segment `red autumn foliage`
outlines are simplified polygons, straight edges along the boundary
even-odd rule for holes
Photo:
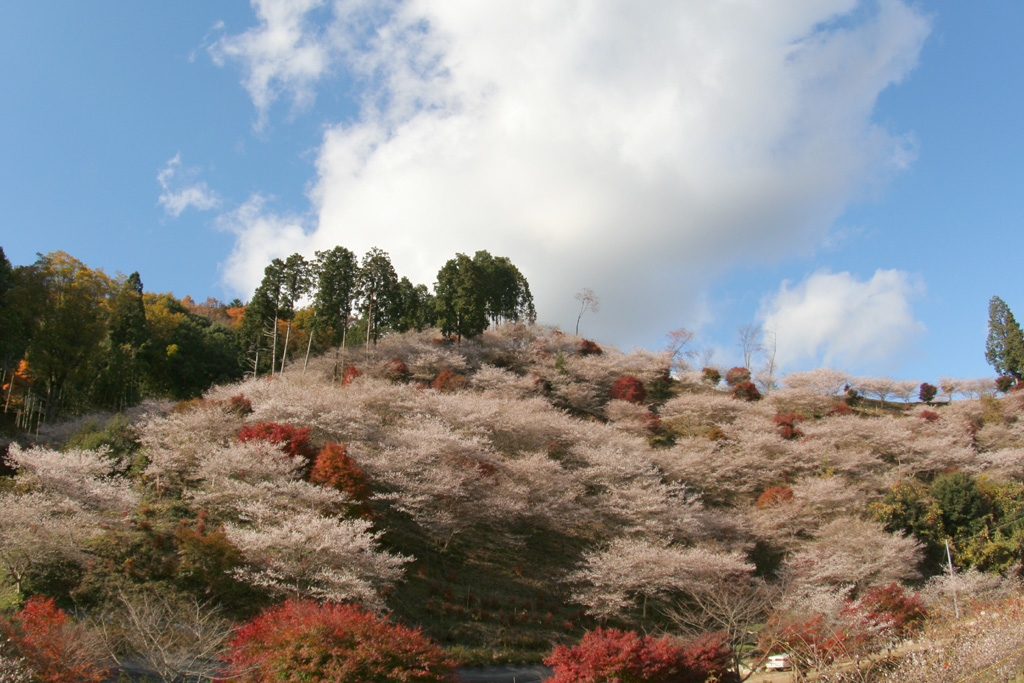
[[[934,422],[938,420],[940,416],[937,412],[933,411],[926,410],[922,410],[918,415],[927,422]]]
[[[465,387],[467,381],[465,377],[456,373],[451,370],[444,370],[434,379],[430,386],[435,389],[442,392],[453,392]]]
[[[794,619],[780,620],[776,618],[771,619],[768,626],[761,634],[761,649],[766,654],[773,652],[787,652],[797,661],[813,659],[823,663],[828,663],[843,655],[848,649],[848,635],[845,631],[830,629],[825,622],[824,616],[819,614],[809,619]]]
[[[753,383],[749,381],[745,381],[737,384],[733,387],[732,397],[750,402],[758,401],[762,398],[761,394]]]
[[[633,375],[626,375],[617,379],[614,383],[610,391],[610,398],[618,400],[622,400],[634,403],[642,403],[646,398],[646,391],[641,381]]]
[[[716,368],[706,367],[702,371],[702,377],[703,381],[711,386],[716,386],[722,381],[721,373]]]
[[[227,405],[228,410],[237,414],[243,417],[252,414],[254,411],[251,401],[243,395],[239,394],[228,398]]]
[[[770,486],[765,489],[756,502],[756,508],[762,509],[782,504],[793,499],[793,490],[788,486],[782,486]]]
[[[827,412],[827,416],[846,416],[853,415],[855,411],[850,406],[846,401],[835,401]]]
[[[897,637],[904,638],[912,635],[921,627],[927,614],[924,604],[916,594],[908,593],[899,583],[892,583],[886,586],[877,586],[868,590],[857,603],[869,624],[886,625]]]
[[[223,679],[247,683],[305,683],[311,681],[329,681],[333,683],[367,683],[393,681],[412,683],[441,683],[458,681],[453,670],[457,663],[419,631],[395,624],[353,605],[319,604],[309,601],[288,601],[264,612],[240,628],[231,642],[231,649],[225,660],[227,670]]]
[[[778,428],[783,439],[789,440],[793,440],[803,436],[803,433],[796,427],[796,423],[805,420],[804,416],[798,413],[792,412],[786,413],[777,413],[773,419],[774,423]]]
[[[370,495],[369,481],[367,475],[347,454],[347,444],[327,443],[317,456],[311,471],[309,480],[314,483],[323,484],[344,492],[354,501],[365,504],[368,500]]]
[[[362,374],[355,366],[350,364],[343,373],[342,382],[345,385],[351,384],[353,380]]]
[[[603,349],[593,341],[586,339],[582,339],[577,346],[577,352],[581,355],[587,356],[588,355],[603,355]]]
[[[385,375],[389,380],[397,382],[403,382],[408,380],[410,376],[410,372],[407,365],[401,359],[395,358],[388,362],[385,367]]]
[[[926,382],[923,382],[919,388],[919,398],[922,402],[929,403],[933,401],[938,391],[937,387]]]
[[[237,437],[239,441],[244,442],[256,440],[264,440],[281,445],[288,454],[301,457],[309,461],[315,456],[315,452],[309,442],[309,428],[296,428],[286,424],[270,423],[258,423],[254,425],[244,427],[239,431]]]
[[[52,598],[34,597],[28,600],[23,608],[8,622],[0,624],[0,634],[6,637],[18,657],[24,658],[26,666],[36,672],[38,679],[44,683],[98,683],[106,679],[107,671],[101,666],[98,654],[91,649],[83,638],[80,630],[70,623],[67,615],[57,607]]]
[[[677,644],[666,637],[641,636],[634,632],[599,628],[586,634],[578,645],[571,647],[557,646],[544,663],[554,668],[554,675],[548,679],[550,683],[703,683],[709,679],[723,682],[739,680],[729,671],[730,651],[719,636],[707,635],[692,643],[683,645]]]
[[[735,387],[740,384],[746,382],[750,382],[751,378],[751,374],[750,370],[744,367],[734,367],[727,371],[725,377],[726,383],[731,387]]]

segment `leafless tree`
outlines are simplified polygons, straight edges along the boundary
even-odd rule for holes
[[[751,369],[754,356],[762,350],[761,335],[761,326],[755,323],[749,323],[738,328],[738,345],[741,350],[743,358],[743,367]]]
[[[690,588],[685,598],[666,607],[665,614],[686,637],[696,638],[706,633],[724,633],[732,652],[733,668],[742,681],[750,677],[768,655],[764,655],[749,667],[745,675],[741,673],[740,665],[743,652],[758,642],[760,632],[767,620],[772,604],[778,597],[779,589],[760,578],[751,578],[694,586]]]
[[[594,313],[599,312],[600,301],[596,294],[589,288],[586,288],[575,294],[574,298],[582,304],[578,316],[575,331],[577,337],[579,334],[579,324],[583,314],[589,310]]]
[[[155,591],[133,594],[118,591],[116,612],[92,619],[109,655],[121,669],[140,667],[160,681],[195,681],[214,680],[220,671],[220,655],[226,651],[233,624],[215,606],[192,599],[173,602]]]

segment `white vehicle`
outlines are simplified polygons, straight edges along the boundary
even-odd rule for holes
[[[791,669],[791,664],[789,654],[778,654],[776,655],[771,655],[766,662],[765,667],[767,671],[779,671]]]

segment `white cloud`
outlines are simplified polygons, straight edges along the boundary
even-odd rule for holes
[[[157,175],[157,180],[163,190],[157,201],[170,216],[177,217],[187,209],[192,208],[199,210],[210,210],[216,208],[220,205],[220,200],[216,193],[211,190],[204,181],[194,181],[195,170],[189,169],[182,169],[180,153],[175,155]]]
[[[776,331],[777,350],[776,361],[782,367],[800,365],[851,368],[857,366],[886,366],[910,350],[926,327],[914,317],[911,300],[923,294],[924,286],[904,272],[897,270],[877,270],[870,280],[862,281],[849,273],[816,272],[795,287],[785,280],[777,292],[763,303],[760,315],[764,329]]]
[[[258,111],[257,130],[265,127],[269,108],[283,92],[289,93],[297,107],[301,108],[309,105],[315,98],[314,84],[319,80],[329,66],[331,51],[330,43],[307,18],[308,14],[324,5],[323,0],[251,0],[260,23],[258,27],[235,36],[225,36],[211,45],[209,51],[215,62],[222,65],[228,59],[240,61],[246,71],[244,84]]]
[[[220,51],[244,63],[247,87],[261,116],[282,91],[303,102],[334,65],[347,69],[366,87],[361,118],[327,128],[319,154],[309,249],[343,245],[361,254],[374,244],[391,253],[397,269],[419,282],[432,282],[439,267],[455,253],[485,249],[511,258],[531,281],[542,320],[568,325],[575,320],[573,293],[588,286],[602,296],[602,313],[590,320],[588,334],[615,341],[676,328],[698,309],[707,278],[728,268],[811,250],[851,200],[907,163],[905,136],[884,130],[870,120],[879,93],[911,71],[929,27],[925,18],[899,0],[793,0],[789,2],[584,2],[580,0],[407,0],[375,14],[360,0],[336,1],[322,27],[313,21],[318,3],[255,1],[260,28],[220,41]],[[239,226],[240,242],[227,271],[253,272],[266,254]]]
[[[308,251],[308,240],[300,218],[292,216],[283,216],[271,212],[266,208],[267,198],[261,195],[254,195],[236,209],[219,217],[216,224],[219,229],[235,233],[237,241],[235,248],[224,265],[224,279],[226,284],[245,296],[249,296],[263,278],[265,268],[274,258]]]

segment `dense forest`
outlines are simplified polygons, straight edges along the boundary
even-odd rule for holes
[[[40,256],[35,263],[13,268],[0,247],[0,375],[5,415],[27,432],[61,416],[97,410],[121,411],[147,398],[194,399],[213,384],[283,371],[288,361],[335,348],[376,341],[382,334],[437,327],[443,335],[459,338],[478,334],[491,323],[534,319],[532,296],[526,279],[508,259],[480,251],[472,259],[460,253],[441,268],[432,292],[397,275],[387,254],[374,248],[361,261],[349,250],[339,246],[308,261],[298,254],[272,261],[248,305],[236,300],[226,304],[210,297],[202,303],[144,291],[139,273],[112,277],[60,251]]]
[[[41,299],[67,307],[5,336],[5,358],[18,370],[6,394],[27,415],[34,394],[60,404],[22,431],[9,424],[9,474],[0,479],[1,674],[11,681],[101,681],[112,668],[173,679],[454,681],[453,666],[548,662],[555,681],[735,681],[758,675],[771,655],[785,654],[793,675],[836,681],[958,681],[984,671],[987,680],[1014,681],[1024,670],[1021,585],[1024,532],[1024,397],[1013,382],[941,380],[936,385],[854,377],[827,368],[758,381],[748,369],[693,366],[686,332],[671,334],[667,351],[623,351],[533,323],[529,289],[507,260],[459,255],[443,267],[432,293],[397,279],[376,250],[357,265],[351,253],[333,250],[302,266],[297,259],[273,262],[247,308],[144,294],[138,277],[110,278],[58,253],[4,273],[4,315],[29,315]],[[73,354],[58,345],[60,324],[72,325],[91,349]],[[178,364],[197,364],[190,384],[174,385]],[[503,272],[507,285],[488,295],[488,272]],[[224,348],[222,368],[198,350]]]

